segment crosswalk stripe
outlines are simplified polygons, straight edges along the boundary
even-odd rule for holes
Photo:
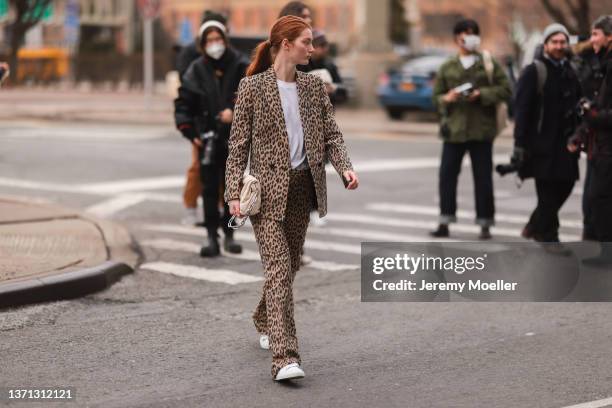
[[[382,225],[396,227],[405,227],[428,230],[436,226],[432,222],[412,219],[398,219],[386,217],[369,216],[359,214],[336,213],[326,216],[331,220],[365,224]],[[519,238],[522,230],[498,227],[494,227],[493,232],[495,235]],[[350,230],[339,229],[337,233],[341,235],[344,232],[353,236],[359,237],[358,234],[363,233],[362,237],[368,238],[372,239],[372,234],[382,237],[379,239],[384,239],[384,235],[375,232],[358,230],[360,232],[354,232]],[[455,231],[470,233],[479,233],[480,227],[476,225],[470,225],[455,224],[451,227]],[[402,241],[409,241],[422,242],[430,239],[424,236],[404,235],[405,239],[398,239]],[[580,239],[579,235],[565,234],[561,234],[561,238],[567,241],[575,241]],[[324,227],[320,231],[330,232],[331,228]],[[313,233],[319,229],[311,228]]]
[[[142,195],[134,194],[122,194],[89,207],[84,211],[98,217],[105,218],[109,217],[120,211],[144,201],[146,199]]]
[[[233,285],[263,281],[263,278],[222,269],[211,269],[186,265],[161,262],[153,262],[141,265],[141,269],[151,270],[157,272],[171,274],[177,276]]]
[[[160,250],[168,250],[195,253],[199,253],[200,249],[200,245],[190,242],[180,241],[169,239],[155,239],[141,242],[142,246],[148,247]],[[351,264],[344,264],[333,262],[327,262],[314,260],[306,266],[308,267],[326,271],[333,271],[354,270],[359,269],[359,265]],[[245,249],[244,248],[241,254],[232,254],[227,252],[222,249],[223,256],[241,260],[256,261],[260,261],[260,255],[258,252]]]
[[[104,182],[80,184],[68,184],[48,182],[41,182],[18,179],[0,178],[0,186],[29,189],[78,193],[100,195],[111,195],[124,193],[137,192],[183,187],[185,180],[183,175],[169,175],[165,176]],[[416,158],[392,158],[380,160],[368,160],[355,163],[355,167],[359,173],[383,172],[385,171],[438,168],[440,161],[440,157],[420,157]],[[494,155],[494,161],[506,161],[508,157],[504,155]],[[336,174],[335,169],[329,164],[326,168],[326,172],[330,174]],[[465,160],[464,166],[469,166],[469,160]],[[156,199],[152,195],[149,199]]]
[[[133,192],[154,190],[172,188],[183,185],[186,177],[182,176],[170,176],[125,180],[110,182],[105,182],[88,184],[80,186],[80,191],[98,194],[117,194],[129,192]]]
[[[307,239],[304,245],[306,249],[320,250],[322,251],[337,252],[361,255],[361,248],[359,244],[347,244]],[[144,225],[142,228],[149,231],[164,232],[185,235],[203,237],[206,235],[205,230],[199,228],[175,225],[161,224],[159,225]],[[250,242],[256,242],[255,238],[252,232],[239,232],[235,233],[235,239]]]
[[[612,398],[607,398],[605,399],[604,399],[593,401],[583,403],[575,405],[563,407],[564,408],[601,408],[610,407],[612,404]]]
[[[439,209],[431,206],[424,206],[404,204],[390,203],[381,202],[383,203],[375,203],[367,204],[366,209],[374,211],[384,212],[403,213],[438,216],[439,214]],[[496,221],[524,225],[528,221],[529,215],[512,214],[504,213],[496,213],[495,216]],[[560,219],[562,227],[582,229],[583,225],[582,221],[574,220]],[[476,216],[475,212],[467,210],[458,210],[457,213],[458,217],[474,220]]]
[[[434,168],[438,168],[440,164],[440,157],[429,157],[425,158],[411,158],[374,160],[354,163],[355,170],[359,173],[364,173],[379,172],[397,170],[423,169]],[[494,162],[507,162],[510,157],[506,154],[498,154],[493,156]],[[326,168],[327,173],[336,173],[335,169],[330,164]],[[469,158],[463,162],[463,167],[471,166]]]

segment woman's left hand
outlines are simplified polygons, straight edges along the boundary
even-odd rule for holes
[[[357,175],[354,171],[350,170],[343,172],[343,176],[346,181],[348,181],[348,185],[345,187],[350,190],[354,190],[358,188],[359,184],[358,176]]]
[[[219,119],[222,123],[227,124],[231,124],[233,119],[233,112],[231,109],[227,108],[220,112],[219,117]]]

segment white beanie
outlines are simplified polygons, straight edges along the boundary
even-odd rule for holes
[[[543,43],[546,43],[550,37],[556,34],[561,33],[565,35],[568,41],[569,41],[570,37],[569,31],[567,29],[564,25],[557,23],[553,23],[546,27],[543,33]]]
[[[225,26],[221,22],[214,20],[210,20],[200,25],[198,36],[200,44],[201,43],[204,32],[209,28],[214,27],[219,29],[222,33],[224,37],[227,37],[227,30]]]

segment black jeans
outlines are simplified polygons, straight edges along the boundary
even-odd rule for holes
[[[220,223],[226,235],[232,233],[232,230],[227,227],[228,223],[231,217],[229,210],[228,204],[224,203],[224,211],[221,215],[219,208],[219,201],[224,191],[225,179],[225,161],[210,165],[200,165],[200,176],[203,186],[202,193],[204,212],[204,225],[208,232],[209,236],[217,237]]]
[[[588,193],[593,231],[597,240],[601,242],[612,242],[612,156],[607,156],[601,155],[601,156],[593,158],[591,180]]]
[[[559,225],[559,219],[558,214],[560,209],[570,195],[576,181],[568,181],[546,180],[536,178],[535,182],[538,200],[537,207],[533,212],[527,225],[527,228],[536,241],[549,242],[555,242],[559,241],[558,233]]]
[[[465,151],[469,152],[472,164],[476,207],[476,223],[482,226],[490,226],[494,224],[494,216],[495,210],[493,184],[492,142],[476,142],[454,143],[445,142],[443,146],[441,162],[439,173],[440,214],[440,222],[446,224],[456,221],[457,197],[457,184]]]

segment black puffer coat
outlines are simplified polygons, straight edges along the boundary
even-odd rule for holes
[[[223,110],[228,108],[233,110],[239,83],[244,76],[249,62],[243,55],[229,47],[220,59],[216,60],[203,56],[192,62],[182,78],[182,84],[179,90],[179,95],[175,102],[175,121],[176,125],[188,139],[192,139],[210,130],[216,130],[226,141],[229,136],[230,125],[221,125],[216,117]],[[189,133],[183,130],[187,128],[192,129]]]

